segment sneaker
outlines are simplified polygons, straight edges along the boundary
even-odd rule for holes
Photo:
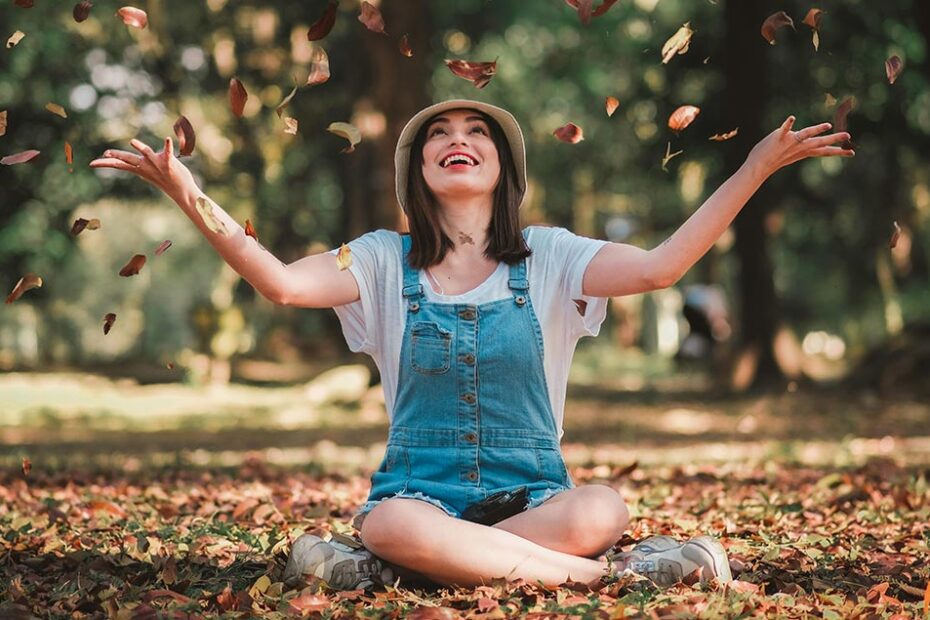
[[[721,543],[711,536],[700,536],[682,543],[669,536],[653,536],[637,544],[631,551],[607,556],[608,560],[616,565],[611,570],[623,571],[628,570],[648,578],[660,586],[667,587],[679,582],[695,571],[699,571],[699,579],[703,583],[715,578],[722,584],[731,581],[732,577],[726,553]]]
[[[284,573],[283,579],[285,583],[293,582],[302,577],[316,576],[334,590],[343,590],[366,589],[376,585],[391,584],[394,580],[393,570],[370,552],[358,541],[350,537],[334,534],[332,540],[328,541],[312,534],[304,534],[297,539],[293,545]]]

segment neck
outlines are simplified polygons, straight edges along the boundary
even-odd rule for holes
[[[492,208],[492,201],[490,196],[477,196],[473,197],[457,198],[453,200],[439,200],[439,217],[440,227],[453,243],[455,252],[482,255],[488,242],[487,234],[491,219]]]

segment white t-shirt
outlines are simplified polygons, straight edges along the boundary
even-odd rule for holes
[[[577,235],[563,228],[530,226],[527,233],[527,242],[533,253],[526,259],[530,298],[542,330],[544,345],[544,367],[551,405],[560,439],[563,433],[564,404],[569,369],[577,341],[585,335],[596,336],[606,315],[607,298],[582,295],[583,276],[590,261],[606,242]],[[349,243],[353,264],[348,268],[357,280],[360,296],[359,301],[334,308],[342,325],[343,333],[350,350],[370,355],[380,370],[388,417],[392,418],[397,388],[401,348],[406,318],[406,309],[403,298],[402,240],[399,233],[382,229],[365,234]],[[509,268],[507,264],[501,262],[490,277],[471,291],[458,295],[441,295],[434,290],[423,270],[418,274],[427,299],[437,303],[481,304],[513,296],[508,286]],[[575,299],[587,302],[585,313],[580,315]]]

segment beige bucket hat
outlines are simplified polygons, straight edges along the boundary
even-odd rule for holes
[[[407,209],[406,199],[411,147],[418,131],[424,123],[434,116],[448,110],[466,108],[478,110],[495,120],[500,126],[510,146],[517,173],[517,180],[521,193],[520,205],[525,197],[527,182],[525,148],[523,135],[518,123],[512,114],[502,108],[478,101],[462,99],[453,99],[434,104],[425,108],[412,117],[401,132],[395,151],[395,172],[396,194],[398,201],[406,213]]]

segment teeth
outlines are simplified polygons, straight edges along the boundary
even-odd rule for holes
[[[446,167],[453,163],[465,163],[469,165],[476,165],[477,162],[469,157],[461,154],[457,154],[446,158],[442,163],[442,167]]]

